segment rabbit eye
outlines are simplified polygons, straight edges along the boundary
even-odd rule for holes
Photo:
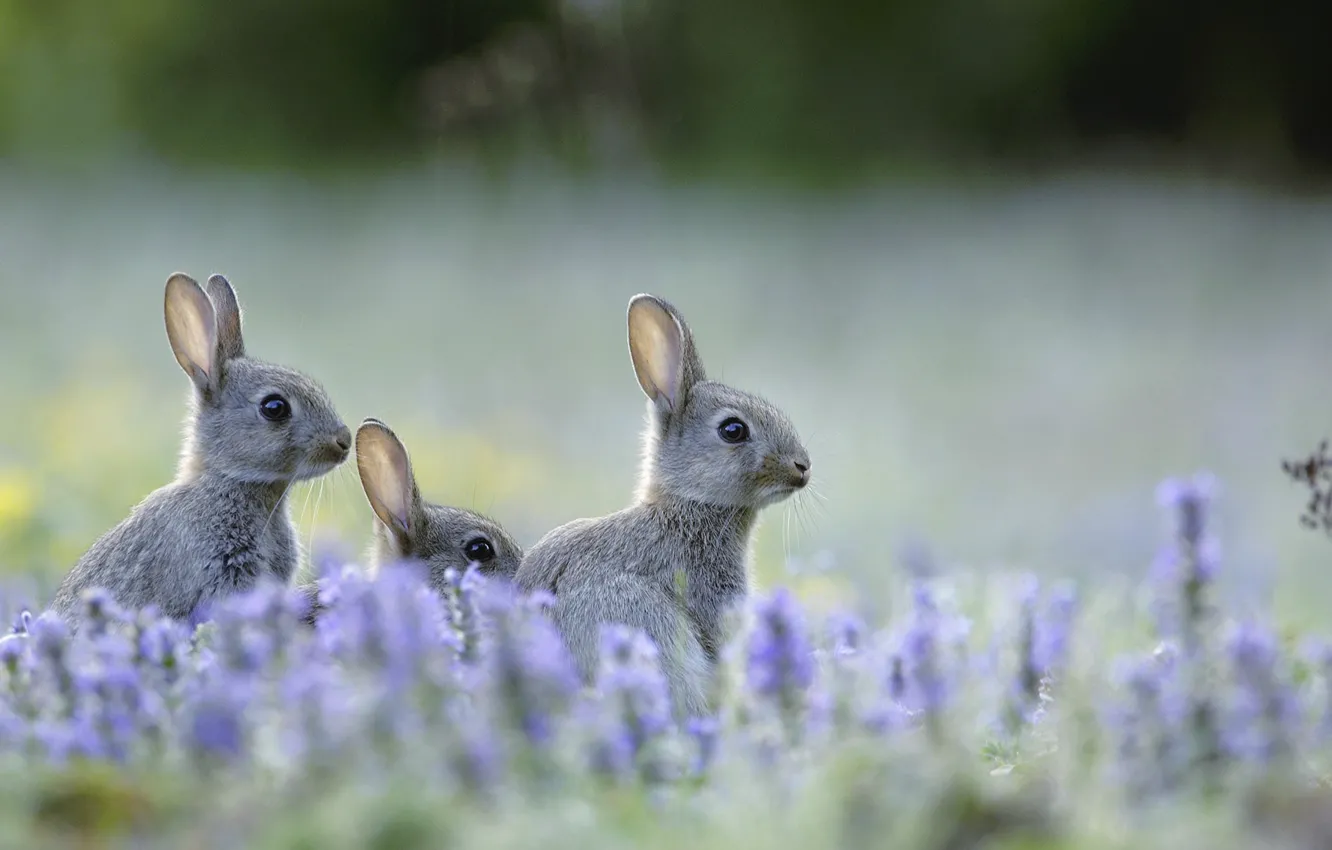
[[[495,556],[495,552],[493,547],[489,541],[482,537],[477,537],[467,542],[464,547],[464,552],[469,562],[486,562],[492,560]]]
[[[289,402],[279,394],[273,394],[265,397],[260,403],[259,409],[262,416],[269,421],[276,422],[288,419],[292,413]]]
[[[723,441],[734,444],[742,443],[749,439],[749,427],[738,418],[732,417],[723,421],[718,428],[718,433]]]

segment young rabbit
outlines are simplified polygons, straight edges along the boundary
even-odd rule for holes
[[[628,302],[628,346],[638,382],[648,399],[649,415],[637,496],[633,506],[600,518],[575,520],[548,533],[528,551],[516,577],[522,591],[548,590],[557,597],[552,614],[586,681],[597,671],[601,625],[617,623],[642,629],[656,642],[678,714],[698,715],[708,711],[708,683],[726,636],[723,622],[730,609],[747,596],[750,537],[761,509],[789,497],[809,483],[810,458],[787,415],[757,396],[707,379],[688,327],[675,307],[655,296],[640,293]]]
[[[405,446],[392,430],[380,420],[366,418],[358,428],[355,441],[357,466],[365,494],[375,515],[370,563],[373,568],[408,559],[424,562],[431,587],[443,590],[448,569],[462,573],[474,562],[481,574],[512,579],[522,557],[522,549],[497,521],[468,510],[431,503],[422,499]],[[312,624],[324,608],[317,599],[317,585],[307,584],[301,587],[312,606],[305,620]]]
[[[195,387],[176,480],[150,494],[128,517],[97,540],[65,578],[54,599],[53,609],[75,629],[82,614],[81,593],[90,587],[103,587],[128,609],[155,603],[162,614],[178,619],[199,618],[215,599],[252,588],[264,573],[288,582],[297,565],[298,549],[286,495],[293,482],[320,477],[347,460],[353,439],[322,386],[300,372],[247,357],[243,340],[240,308],[230,283],[218,274],[207,279],[207,292],[192,278],[178,272],[166,281],[165,322],[171,350]]]

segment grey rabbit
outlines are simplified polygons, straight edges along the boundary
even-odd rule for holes
[[[496,520],[469,510],[435,504],[422,498],[405,445],[387,425],[377,419],[367,418],[359,425],[355,440],[357,468],[366,497],[375,515],[370,561],[374,570],[388,563],[409,560],[422,562],[428,571],[428,583],[437,590],[444,589],[448,570],[463,572],[474,563],[482,575],[512,580],[523,555],[521,547]],[[301,586],[310,607],[305,621],[312,624],[325,609],[318,598],[317,582]]]
[[[727,615],[748,596],[751,535],[760,511],[804,488],[809,480],[810,458],[790,419],[779,409],[755,395],[707,379],[690,330],[677,309],[658,297],[641,293],[630,300],[627,313],[629,353],[640,386],[648,399],[648,421],[636,498],[633,505],[604,517],[577,519],[551,531],[529,549],[516,575],[522,592],[547,591],[557,597],[551,613],[586,682],[593,681],[598,667],[601,625],[616,624],[642,629],[656,644],[677,715],[697,716],[708,712],[710,679],[727,636]]]
[[[324,389],[305,374],[247,356],[242,334],[241,311],[233,288],[223,275],[210,276],[206,290],[186,274],[175,273],[165,283],[165,328],[176,359],[194,386],[176,479],[150,494],[85,553],[60,585],[51,608],[75,629],[82,615],[82,592],[97,586],[109,591],[120,605],[134,610],[153,603],[162,614],[180,620],[199,620],[214,600],[255,587],[262,575],[287,583],[297,567],[299,552],[286,494],[294,482],[322,477],[348,459],[353,438]]]

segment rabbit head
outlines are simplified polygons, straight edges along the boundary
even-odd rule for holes
[[[176,359],[194,385],[192,410],[181,467],[192,474],[206,472],[252,483],[275,483],[318,478],[346,460],[352,447],[351,433],[338,415],[328,395],[316,381],[294,370],[247,357],[242,335],[241,314],[234,290],[223,275],[211,275],[205,288],[188,276],[177,272],[168,279],[165,292],[165,320],[168,337]]]
[[[674,306],[655,296],[640,293],[628,303],[628,339],[631,359],[640,386],[647,397],[650,419],[646,432],[639,498],[644,501],[665,496],[726,507],[759,509],[783,500],[807,486],[811,460],[793,424],[783,412],[760,397],[708,379],[687,324]]]
[[[439,586],[450,568],[462,572],[475,562],[479,571],[487,575],[513,578],[523,554],[516,541],[495,521],[472,511],[429,503],[421,497],[405,446],[389,427],[378,420],[367,418],[359,427],[356,436],[357,466],[365,493],[375,515],[375,560],[381,564],[408,558],[427,564],[432,585]]]

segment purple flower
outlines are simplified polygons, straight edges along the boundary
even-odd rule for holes
[[[1181,725],[1183,715],[1170,665],[1157,658],[1121,660],[1115,665],[1114,679],[1126,692],[1127,698],[1114,704],[1106,714],[1107,725],[1116,735],[1117,770],[1131,797],[1144,798],[1177,782],[1185,761],[1184,731]]]
[[[180,675],[188,649],[189,634],[185,626],[168,618],[156,617],[152,611],[142,611],[136,621],[136,658],[142,669],[148,671],[168,684],[175,681]]]
[[[1015,678],[1010,684],[1003,716],[1003,728],[1008,735],[1016,735],[1022,727],[1036,720],[1045,707],[1046,697],[1044,689],[1063,662],[1067,653],[1068,636],[1075,607],[1075,598],[1070,588],[1062,588],[1052,595],[1043,616],[1038,612],[1039,584],[1034,577],[1027,577],[1020,592],[1019,607],[1018,667]]]
[[[83,592],[84,620],[83,629],[94,638],[104,633],[114,624],[124,620],[125,612],[120,608],[111,592],[103,588],[95,587]]]
[[[474,565],[470,565],[464,573],[459,574],[457,570],[449,569],[446,573],[446,583],[449,589],[448,604],[449,618],[458,637],[460,658],[465,663],[471,664],[476,662],[481,655],[483,630],[482,617],[483,596],[487,591],[487,579]]]
[[[32,725],[33,736],[38,745],[44,750],[47,759],[54,764],[61,765],[76,757],[87,757],[94,758],[100,755],[100,740],[96,730],[86,718],[76,716],[68,718],[41,718]]]
[[[721,726],[716,717],[693,717],[686,722],[686,732],[694,747],[691,763],[691,773],[696,776],[707,775],[716,759],[718,750]]]
[[[1157,488],[1157,500],[1159,505],[1170,510],[1176,518],[1175,533],[1180,540],[1190,546],[1197,546],[1203,541],[1207,526],[1208,512],[1219,491],[1219,483],[1211,473],[1201,472],[1188,479],[1166,479]]]
[[[922,716],[934,735],[937,731],[937,724],[949,698],[951,685],[946,655],[948,649],[957,643],[966,632],[968,623],[942,615],[933,595],[923,583],[917,583],[913,589],[914,610],[910,622],[902,635],[890,666],[888,690],[903,707]]]
[[[212,617],[212,610],[214,606],[213,600],[209,599],[203,599],[190,612],[187,616],[186,620],[186,624],[191,632],[195,631],[197,627],[210,621]]]
[[[907,696],[907,683],[905,661],[900,652],[890,655],[886,690],[888,698],[895,703],[905,703]]]
[[[503,775],[504,763],[504,752],[500,741],[489,719],[476,710],[466,709],[456,714],[448,726],[452,731],[449,762],[454,775],[460,782],[463,788],[475,794],[487,794],[496,787]]]
[[[652,747],[672,725],[671,704],[666,678],[661,670],[656,646],[643,632],[620,625],[603,625],[601,632],[601,666],[598,684],[600,692],[599,721],[596,725],[593,762],[600,772],[623,777],[636,765],[646,780],[661,779],[662,769],[652,756]]]
[[[867,638],[867,629],[864,621],[853,613],[841,612],[831,617],[828,623],[828,631],[833,659],[840,659],[859,655],[864,651]]]
[[[924,540],[913,535],[904,540],[897,548],[897,558],[899,562],[911,578],[918,581],[927,580],[936,576],[939,571],[934,554]]]
[[[1032,651],[1032,661],[1034,666],[1048,675],[1058,672],[1064,665],[1068,657],[1070,639],[1078,607],[1078,598],[1075,590],[1071,585],[1065,584],[1052,590],[1047,598],[1044,614],[1036,623],[1036,631]]]
[[[220,693],[210,695],[194,705],[189,719],[187,745],[194,756],[207,760],[216,759],[227,761],[237,758],[242,754],[246,742],[244,724],[240,706],[233,700]]]
[[[26,624],[26,632],[32,637],[34,651],[44,657],[56,659],[63,658],[69,638],[69,630],[63,621],[54,615],[44,614]]]
[[[1160,594],[1154,605],[1161,636],[1179,635],[1184,653],[1193,655],[1201,651],[1210,608],[1207,592],[1215,578],[1220,557],[1219,544],[1209,531],[1210,508],[1219,490],[1213,475],[1201,473],[1190,479],[1167,479],[1158,488],[1158,503],[1171,513],[1174,524],[1172,541],[1157,557],[1153,566],[1153,576],[1160,589]]]
[[[1227,643],[1235,684],[1225,730],[1226,747],[1233,755],[1262,762],[1269,762],[1290,755],[1294,747],[1290,732],[1300,724],[1300,707],[1296,696],[1281,672],[1281,659],[1277,637],[1268,629],[1249,622],[1236,627]]]
[[[756,622],[748,643],[747,660],[747,679],[750,690],[763,702],[775,707],[790,733],[798,735],[808,704],[809,691],[814,681],[813,647],[806,630],[802,613],[793,596],[786,588],[779,588],[768,597],[759,601],[756,612]]]
[[[383,670],[394,692],[400,691],[418,676],[432,653],[441,649],[455,651],[459,639],[450,626],[444,602],[426,583],[421,565],[412,562],[385,565],[370,579],[349,572],[328,583],[327,593],[337,601],[318,619],[317,630],[327,651],[334,657]]]
[[[502,611],[493,607],[487,612],[493,616],[499,613],[485,661],[485,675],[491,697],[499,702],[496,707],[507,719],[509,726],[520,732],[529,744],[541,748],[552,742],[558,720],[582,685],[582,680],[559,633],[549,619],[540,613],[519,605]],[[487,594],[492,603],[495,598]]]

